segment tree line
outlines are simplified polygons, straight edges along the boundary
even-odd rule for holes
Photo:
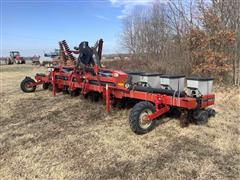
[[[183,73],[187,75],[195,75],[212,76],[220,81],[232,83],[239,86],[240,84],[240,0],[188,0],[184,1],[180,0],[169,0],[164,3],[160,1],[156,1],[149,7],[133,9],[129,15],[123,19],[123,29],[121,39],[123,47],[131,54],[135,69],[156,71],[164,73]]]

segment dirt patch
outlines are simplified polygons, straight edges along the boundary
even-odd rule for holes
[[[19,83],[27,74],[32,76],[37,72],[45,72],[45,69],[28,65],[12,66],[4,66],[0,68],[14,68],[10,70],[1,71],[1,87],[0,142],[0,175],[1,179],[72,179],[157,179],[239,179],[240,155],[239,139],[240,91],[236,88],[216,87],[217,103],[214,107],[217,111],[216,117],[212,118],[206,126],[199,126],[191,125],[187,128],[180,128],[179,123],[176,119],[170,119],[165,123],[160,125],[152,132],[142,136],[138,136],[132,133],[128,124],[128,116],[129,110],[114,110],[109,114],[105,114],[105,106],[101,103],[92,103],[79,97],[74,98],[60,93],[54,98],[50,92],[38,89],[36,93],[26,94],[20,91]]]

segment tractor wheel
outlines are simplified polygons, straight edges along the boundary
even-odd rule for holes
[[[32,83],[34,83],[36,82],[32,79],[28,77],[26,78],[21,82],[20,86],[23,92],[27,93],[34,92],[36,89],[36,84],[35,86],[31,86]]]
[[[8,58],[7,63],[9,65],[13,64],[10,58],[9,60]]]
[[[143,101],[136,104],[131,111],[129,117],[129,123],[131,128],[133,132],[139,135],[147,133],[154,129],[154,128],[156,125],[156,121],[154,120],[149,120],[151,121],[146,120],[147,115],[152,114],[155,110],[155,108],[153,104],[149,102],[145,101]]]

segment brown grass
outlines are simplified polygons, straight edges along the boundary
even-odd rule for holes
[[[25,94],[19,88],[20,81],[27,75],[33,75],[37,72],[44,72],[45,69],[28,65],[1,66],[1,103],[0,136],[0,179],[110,179],[156,179],[239,179],[240,157],[239,135],[240,109],[240,89],[217,87],[217,103],[214,107],[218,113],[215,118],[211,118],[207,126],[191,125],[187,128],[180,128],[178,120],[173,120],[159,126],[152,132],[142,136],[138,136],[132,133],[128,124],[128,110],[113,110],[109,115],[104,112],[105,108],[101,103],[94,104],[78,97],[72,98],[67,95],[59,94],[54,98],[49,91],[42,91],[40,87],[35,93]]]

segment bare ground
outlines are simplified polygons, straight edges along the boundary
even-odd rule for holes
[[[35,93],[25,94],[20,90],[19,85],[22,79],[27,75],[33,76],[37,72],[44,72],[45,69],[29,65],[10,65],[1,67],[1,84],[0,147],[0,179],[117,179],[232,179],[239,179],[240,161],[240,90],[236,88],[216,87],[217,102],[214,107],[218,113],[206,126],[191,125],[186,128],[180,128],[179,123],[176,119],[168,119],[169,121],[159,126],[153,131],[145,135],[139,136],[132,133],[128,124],[128,116],[129,110],[113,110],[109,115],[104,112],[104,106],[100,103],[95,104],[84,100],[79,97],[73,98],[67,95],[59,94],[55,97],[48,91],[42,91],[40,87]]]

